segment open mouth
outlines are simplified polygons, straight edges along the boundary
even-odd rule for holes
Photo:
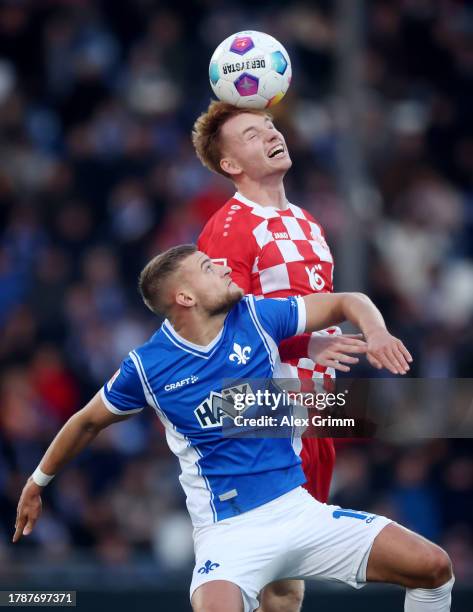
[[[285,154],[285,149],[283,145],[279,144],[274,147],[268,152],[268,157],[272,159],[276,158],[281,157]]]

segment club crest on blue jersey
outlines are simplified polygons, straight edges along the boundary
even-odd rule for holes
[[[237,365],[244,365],[248,362],[250,358],[249,356],[252,350],[250,346],[241,347],[238,343],[234,343],[233,348],[234,352],[229,356],[229,361],[236,361]]]

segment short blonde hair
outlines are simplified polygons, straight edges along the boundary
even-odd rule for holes
[[[264,110],[239,108],[225,102],[213,100],[209,105],[208,109],[198,117],[194,124],[192,132],[192,141],[197,155],[202,164],[212,171],[227,177],[231,176],[220,167],[220,162],[223,156],[222,154],[220,138],[222,126],[230,119],[241,114],[247,113],[271,117],[271,115]]]
[[[185,259],[197,251],[197,247],[193,244],[186,244],[173,247],[158,255],[148,262],[141,272],[139,278],[139,290],[144,302],[149,309],[156,314],[168,316],[170,308],[170,297],[166,290],[166,285],[169,278],[173,276]]]

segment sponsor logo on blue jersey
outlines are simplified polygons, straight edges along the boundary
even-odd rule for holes
[[[189,384],[193,384],[199,380],[198,376],[191,375],[191,376],[183,379],[174,383],[170,383],[164,386],[164,390],[166,391],[170,391],[181,388],[182,387]]]
[[[221,395],[212,391],[209,397],[208,397],[194,410],[194,414],[202,429],[206,429],[218,427],[222,427],[222,422],[223,412],[219,406],[217,409],[213,400],[214,396],[218,396],[221,400]]]

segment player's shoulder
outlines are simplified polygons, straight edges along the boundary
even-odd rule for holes
[[[255,302],[258,298],[251,294],[246,294],[232,307],[227,316],[226,327],[230,330],[234,325],[238,326],[241,322],[242,319],[251,319],[251,313],[254,313],[254,306]]]
[[[129,357],[134,363],[138,370],[141,368],[148,369],[149,367],[158,365],[165,369],[167,361],[172,360],[174,352],[174,347],[167,337],[164,330],[164,322],[151,336],[148,340],[135,348],[129,353]]]
[[[311,212],[310,212],[305,208],[298,206],[294,204],[290,203],[289,208],[292,213],[294,217],[307,220],[315,223],[318,225],[320,225]]]
[[[255,313],[261,308],[270,307],[277,303],[281,301],[288,301],[288,298],[266,298],[262,295],[246,294],[235,307],[236,308],[235,312]]]
[[[241,232],[248,233],[248,227],[256,224],[256,220],[251,222],[251,208],[240,202],[236,198],[232,197],[217,211],[213,215],[207,222],[202,231],[199,240],[208,236],[219,236],[226,237],[231,234],[234,235]]]

